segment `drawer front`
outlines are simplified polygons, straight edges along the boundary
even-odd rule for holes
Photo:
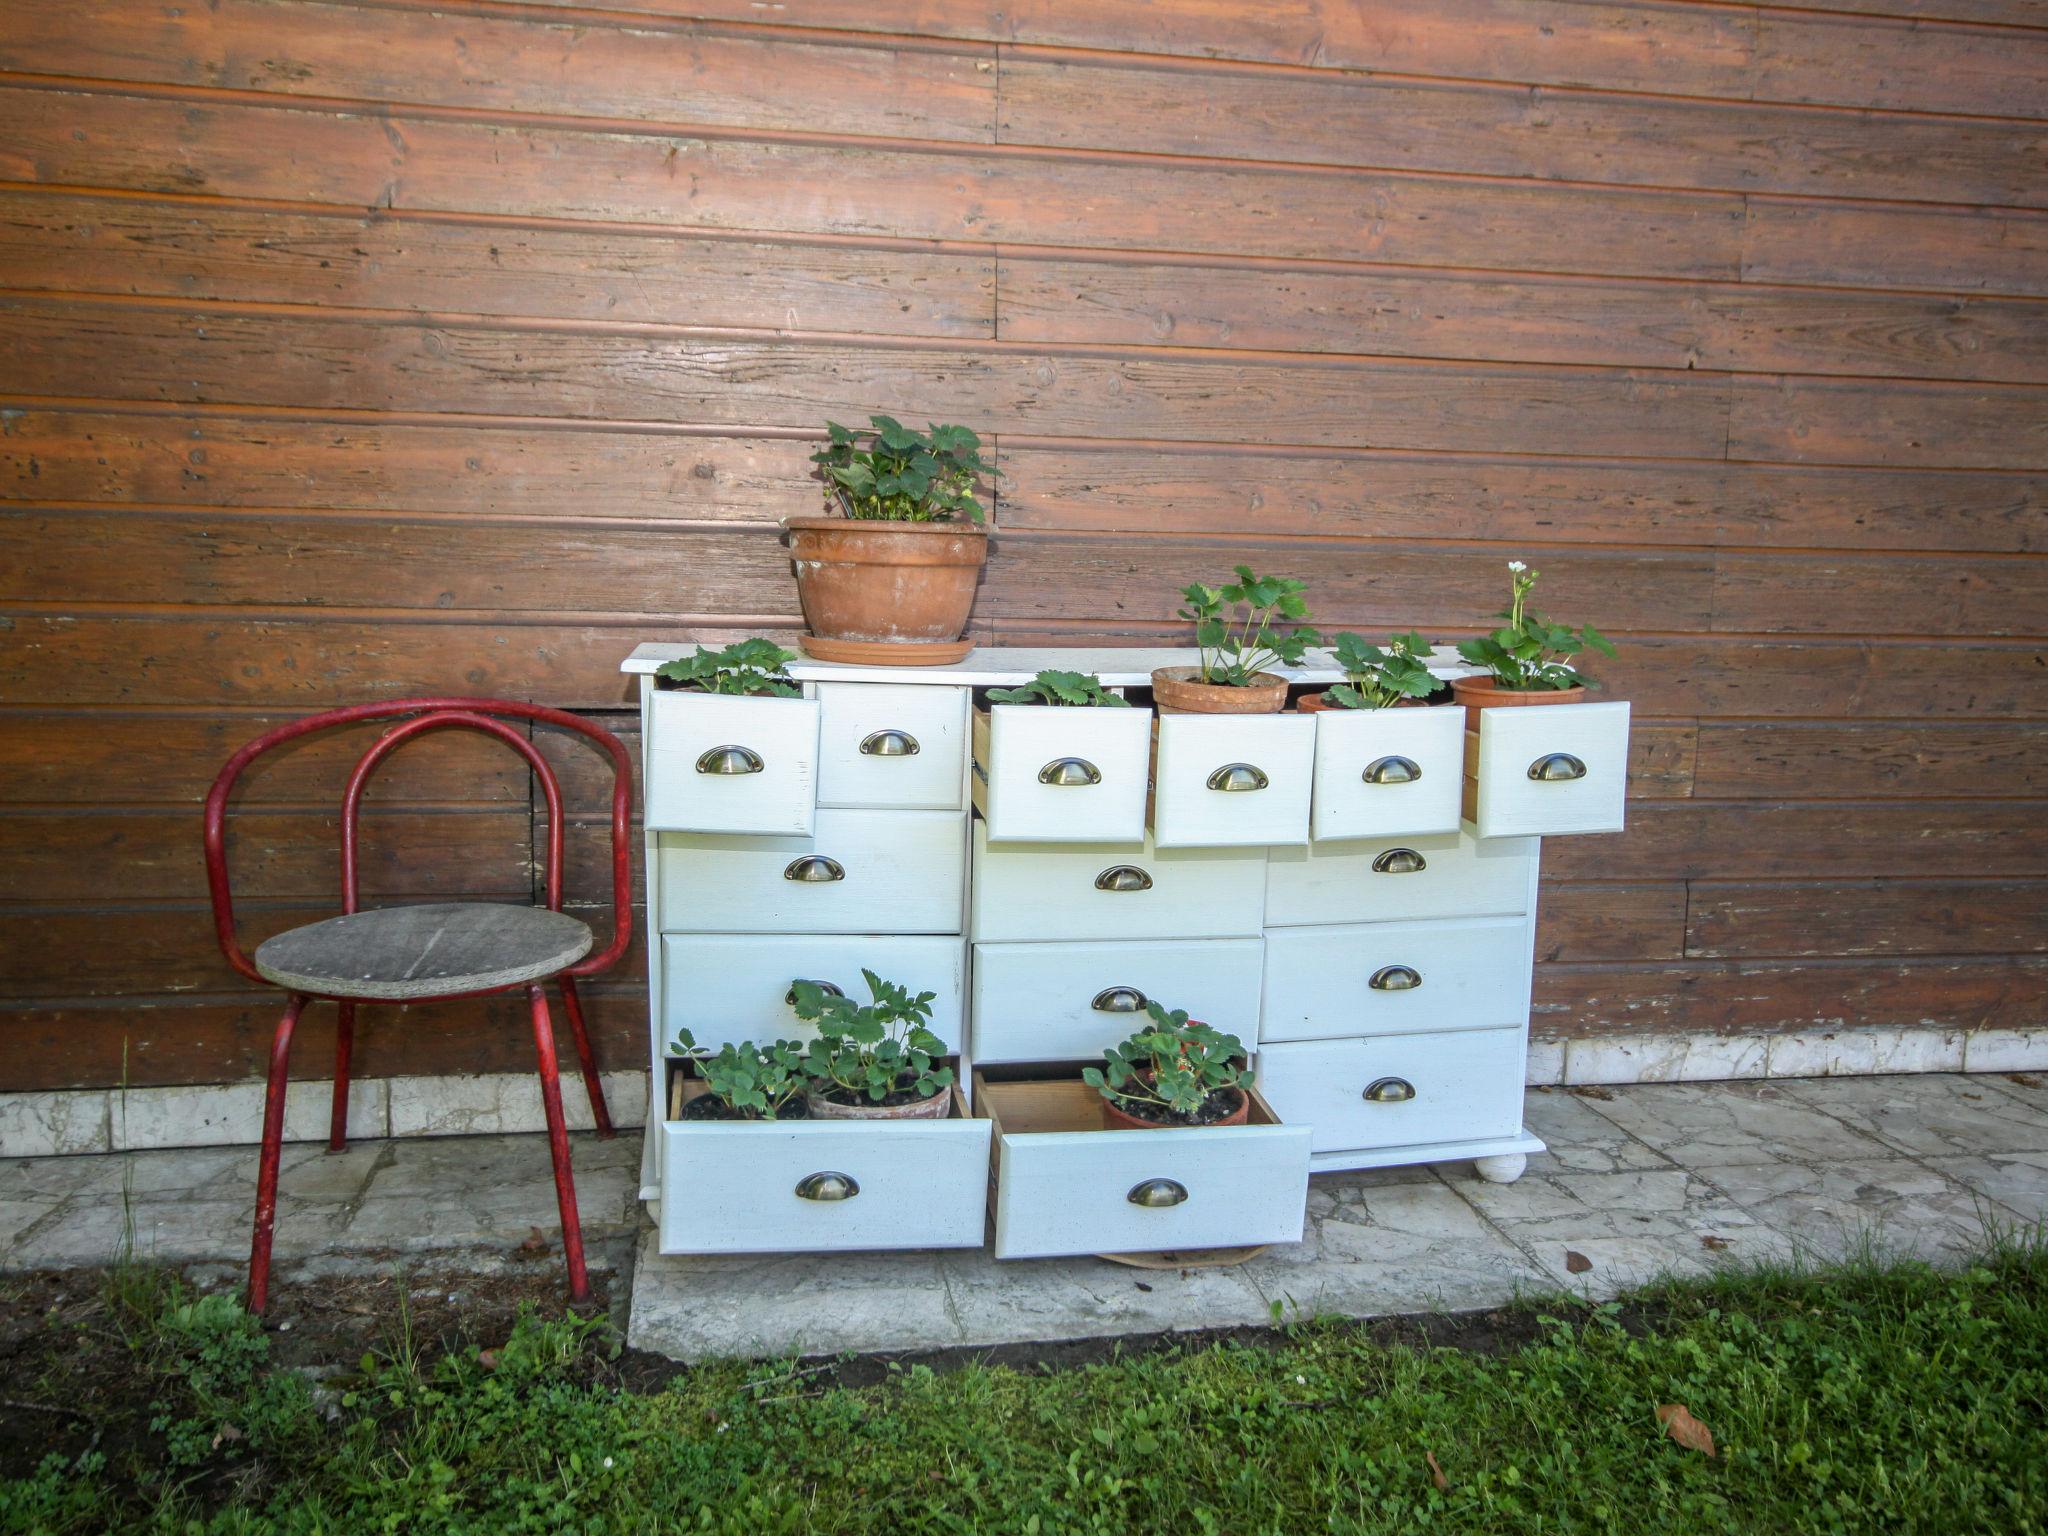
[[[984,805],[990,836],[998,841],[1137,843],[1144,838],[1151,749],[1151,712],[1134,708],[997,705],[989,710],[982,765],[986,778]]]
[[[1630,711],[1627,701],[1567,705],[1495,708],[1482,711],[1476,739],[1467,742],[1469,814],[1481,838],[1623,831]]]
[[[1530,1002],[1532,954],[1529,921],[1522,916],[1451,921],[1382,923],[1282,930],[1270,934],[1261,1034],[1262,1041],[1316,1039],[1371,1034],[1479,1029],[1526,1024]]]
[[[1300,1241],[1305,1210],[1310,1134],[1307,1128],[1284,1124],[1219,1128],[1001,1134],[997,1154],[995,1257],[1002,1258],[1175,1250]],[[1129,1198],[1134,1188],[1166,1178],[1185,1189],[1186,1198],[1170,1206],[1139,1206]]]
[[[979,1062],[1071,1061],[1098,1056],[1109,1046],[1120,1042],[1145,1023],[1144,1000],[1154,999],[1241,1038],[1250,1049],[1257,1039],[1263,943],[1256,938],[1171,943],[976,944],[974,950],[974,1058]]]
[[[1263,924],[1265,877],[1264,849],[1155,849],[1149,840],[1135,848],[1073,843],[991,843],[986,826],[976,824],[973,936],[981,942],[1258,936]]]
[[[958,810],[963,806],[967,728],[968,690],[944,685],[819,684],[816,695],[821,712],[818,804],[822,807],[863,807]]]
[[[669,1122],[660,1127],[661,1188],[659,1238],[663,1254],[783,1251],[844,1251],[982,1246],[986,1230],[990,1125],[985,1118],[903,1123],[794,1122],[790,1124]],[[796,1192],[811,1173],[846,1174],[858,1192],[838,1200],[807,1199]]]
[[[1160,715],[1155,778],[1154,837],[1158,847],[1242,846],[1304,843],[1308,837],[1316,720],[1310,715],[1280,714],[1254,716]]]
[[[1423,1034],[1269,1046],[1260,1052],[1259,1089],[1286,1123],[1310,1127],[1316,1153],[1490,1139],[1516,1134],[1520,1130],[1523,1099],[1523,1033],[1509,1029],[1435,1035]],[[1378,1085],[1378,1100],[1366,1097]]]
[[[674,691],[653,691],[647,699],[645,762],[645,824],[649,829],[761,834],[809,834],[814,824],[820,706],[811,700],[734,698]]]
[[[962,920],[966,821],[961,812],[819,810],[811,837],[781,837],[671,833],[658,836],[660,908],[665,925],[698,931],[856,933],[959,933]]]
[[[962,1040],[965,946],[959,938],[921,936],[759,935],[663,935],[663,1046],[674,1040],[677,1028],[687,1026],[701,1045],[715,1046],[726,1041],[808,1040],[817,1031],[796,1017],[787,995],[793,979],[828,981],[856,1000],[867,1000],[862,967],[915,992],[934,991],[932,1029],[955,1051]]]
[[[1453,707],[1400,707],[1376,710],[1327,709],[1317,714],[1311,835],[1319,840],[1453,833],[1459,829],[1463,789],[1464,711]]]
[[[1532,910],[1538,843],[1533,839],[1500,839],[1482,842],[1457,834],[1272,849],[1268,857],[1266,921],[1269,926],[1522,913]]]

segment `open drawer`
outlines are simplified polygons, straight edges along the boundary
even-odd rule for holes
[[[1465,711],[1451,707],[1396,707],[1376,710],[1326,709],[1315,714],[1316,734],[1311,834],[1317,840],[1425,835],[1457,832],[1461,815]]]
[[[995,1257],[1015,1258],[1227,1247],[1300,1241],[1305,1213],[1310,1137],[1308,1128],[1284,1125],[1255,1089],[1248,1124],[1228,1127],[1104,1130],[1099,1095],[1075,1076],[994,1079],[975,1073],[975,1103],[992,1125]]]
[[[1531,707],[1499,707],[1480,710],[1478,731],[1466,733],[1466,813],[1480,838],[1623,831],[1630,713],[1627,701]]]
[[[1158,717],[1153,822],[1155,844],[1158,848],[1302,844],[1308,840],[1316,725],[1315,716],[1296,714],[1250,715],[1169,714]]]
[[[1135,843],[1144,841],[1150,759],[1151,712],[1135,708],[996,705],[974,715],[974,757],[982,772],[975,784],[975,804],[983,813],[991,841]]]
[[[906,1121],[686,1121],[676,1118],[682,1101],[704,1091],[701,1083],[674,1072],[667,1117],[659,1129],[658,1154],[662,1164],[658,1243],[663,1254],[836,1251],[982,1246],[985,1234],[990,1121],[971,1117],[956,1087],[949,1119]]]
[[[649,830],[754,833],[810,834],[814,827],[820,712],[817,702],[801,699],[727,697],[679,690],[652,691],[647,700],[645,760],[645,824]]]
[[[712,1047],[729,1041],[813,1038],[816,1028],[796,1018],[789,993],[794,979],[808,979],[831,985],[857,1001],[867,1001],[863,967],[914,992],[935,992],[930,1029],[956,1051],[963,1040],[965,941],[949,936],[791,934],[751,935],[665,932],[661,939],[663,959],[661,1041],[672,1041],[680,1027],[688,1027],[699,1044]]]

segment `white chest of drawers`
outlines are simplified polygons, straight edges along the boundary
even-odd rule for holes
[[[936,995],[934,1027],[959,1054],[963,1104],[971,1116],[973,1073],[1088,1060],[1128,1035],[1151,998],[1241,1036],[1253,1049],[1266,1123],[1231,1153],[1223,1131],[1071,1133],[1021,1092],[997,1116],[994,1227],[998,1257],[1128,1248],[1147,1228],[1117,1181],[1173,1152],[1186,1206],[1152,1230],[1212,1233],[1223,1200],[1259,1202],[1245,1169],[1282,1189],[1305,1172],[1473,1157],[1484,1177],[1511,1179],[1541,1143],[1520,1124],[1540,846],[1545,833],[1620,830],[1629,706],[1610,702],[1489,711],[1475,733],[1455,707],[1226,718],[986,704],[984,689],[1020,685],[1045,667],[1096,673],[1112,688],[1145,687],[1153,668],[1193,662],[1185,650],[979,649],[957,666],[913,670],[794,662],[802,700],[725,700],[662,691],[653,670],[688,647],[645,645],[624,664],[642,686],[651,1036],[655,1089],[642,1176],[667,1252],[960,1245],[980,1241],[974,1202],[990,1152],[988,1119],[953,1119],[866,1140],[847,1130],[764,1131],[744,1159],[760,1189],[705,1166],[702,1146],[666,1122],[667,1045],[684,1025],[701,1041],[804,1037],[787,997],[793,978],[827,981],[860,996],[862,967]],[[856,1147],[873,1198],[856,1208],[814,1212],[775,1194],[798,1162]],[[1103,1182],[1048,1201],[1039,1178]],[[1326,656],[1290,678],[1335,682]]]

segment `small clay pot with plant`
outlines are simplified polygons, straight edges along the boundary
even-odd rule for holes
[[[1098,675],[1050,669],[1037,672],[1032,681],[1014,688],[988,690],[988,699],[992,704],[1079,707],[1129,707],[1128,700],[1104,687]]]
[[[655,670],[655,677],[676,690],[732,697],[801,698],[801,690],[784,670],[797,656],[766,638],[754,637],[713,651],[699,645],[694,655],[665,662]]]
[[[826,984],[802,979],[793,982],[790,995],[798,1018],[818,1024],[819,1034],[808,1046],[804,1062],[811,1113],[816,1118],[859,1119],[945,1118],[950,1112],[954,1070],[939,1063],[946,1046],[929,1028],[935,992],[914,993],[863,968],[871,1002],[860,1005]]]
[[[1146,1007],[1153,1023],[1105,1052],[1103,1066],[1084,1068],[1081,1079],[1102,1094],[1105,1129],[1138,1129],[1235,1126],[1248,1121],[1252,1075],[1241,1040],[1190,1018],[1186,1010],[1167,1010],[1155,1001]]]
[[[1511,561],[1511,604],[1496,615],[1506,622],[1486,636],[1459,642],[1458,649],[1463,659],[1486,669],[1486,676],[1452,679],[1455,700],[1466,707],[1469,728],[1478,729],[1480,712],[1487,709],[1579,702],[1587,689],[1598,685],[1569,662],[1589,648],[1611,658],[1617,654],[1613,645],[1590,624],[1577,629],[1548,621],[1528,606],[1528,597],[1540,575],[1520,561]]]
[[[810,1082],[805,1069],[805,1046],[795,1041],[778,1041],[766,1046],[748,1042],[726,1042],[715,1052],[698,1044],[690,1030],[682,1028],[671,1048],[671,1055],[687,1060],[706,1091],[684,1100],[679,1117],[684,1120],[784,1120],[808,1118],[811,1107],[805,1095]]]
[[[980,457],[978,435],[961,425],[934,425],[923,434],[885,415],[875,415],[868,431],[828,422],[829,444],[811,458],[820,468],[827,516],[786,519],[783,525],[809,633],[803,650],[820,660],[935,666],[960,660],[972,646],[963,636],[990,542],[975,488],[998,472]]]
[[[1237,581],[1216,588],[1194,583],[1182,590],[1186,603],[1176,615],[1194,624],[1199,655],[1197,666],[1156,669],[1152,675],[1155,704],[1162,713],[1269,714],[1284,710],[1289,682],[1266,668],[1300,664],[1308,648],[1321,642],[1314,628],[1293,622],[1308,617],[1303,582],[1285,578],[1260,578],[1243,565],[1233,568]]]
[[[1345,675],[1345,680],[1321,692],[1301,697],[1294,706],[1299,713],[1315,713],[1326,710],[1372,710],[1421,704],[1441,685],[1424,660],[1434,646],[1416,632],[1392,636],[1384,649],[1348,632],[1335,637],[1331,647],[1335,662]]]

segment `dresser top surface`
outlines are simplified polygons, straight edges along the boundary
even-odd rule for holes
[[[1196,665],[1197,653],[1193,648],[1067,647],[989,647],[975,647],[961,662],[944,666],[889,666],[827,663],[801,656],[786,667],[790,677],[801,681],[876,682],[968,686],[1015,686],[1029,681],[1042,669],[1097,673],[1105,686],[1147,686],[1156,668]],[[695,653],[695,643],[641,643],[621,665],[627,674],[652,674],[662,663]],[[1343,675],[1327,650],[1310,650],[1303,666],[1276,666],[1269,669],[1293,682],[1324,683],[1339,681]],[[1429,655],[1431,670],[1444,678],[1472,674],[1477,670],[1461,661],[1451,649],[1440,646]]]

